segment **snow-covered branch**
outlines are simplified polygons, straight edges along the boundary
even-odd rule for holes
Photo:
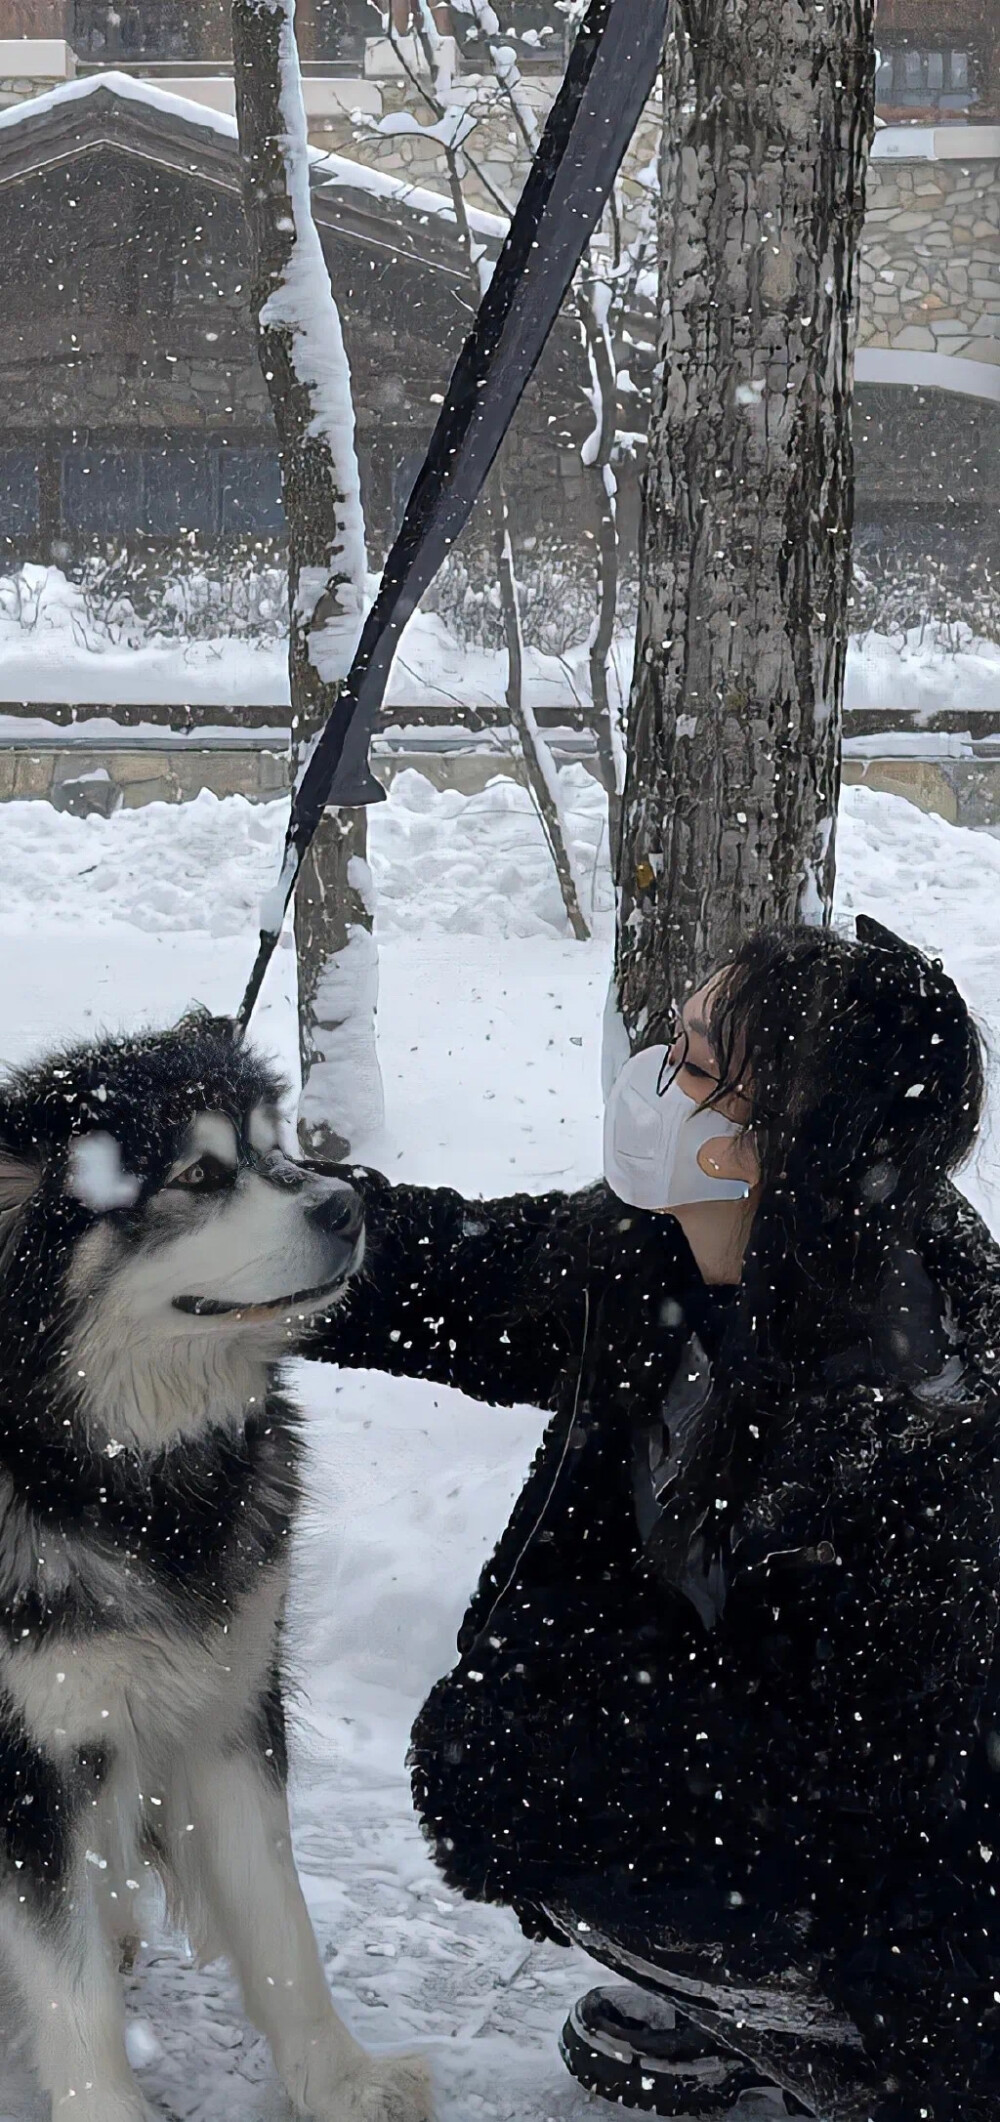
[[[541,128],[518,65],[516,50],[509,38],[504,36],[499,18],[489,0],[457,0],[457,11],[472,18],[486,46],[493,74],[508,103],[526,148],[533,155],[538,144]]]
[[[325,686],[341,682],[350,664],[362,622],[366,560],[350,373],[337,309],[311,205],[309,148],[294,27],[294,0],[234,0],[233,19],[238,121],[244,168],[244,201],[252,235],[259,350],[281,444],[284,499],[289,530],[291,620],[299,651]]]
[[[298,773],[349,669],[363,621],[366,557],[349,367],[338,313],[311,204],[309,147],[294,26],[294,0],[232,0],[233,50],[244,203],[252,258],[252,295],[258,330],[258,351],[279,439],[289,559],[289,657],[294,769]],[[300,1121],[310,1151],[338,1154],[362,1131],[368,1132],[381,1109],[381,1088],[374,1042],[374,950],[371,909],[358,883],[365,846],[364,811],[325,817],[302,870],[295,906],[303,1093]],[[368,968],[364,981],[355,976],[362,957]]]

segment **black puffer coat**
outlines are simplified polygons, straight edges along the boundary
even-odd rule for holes
[[[915,1241],[955,1346],[947,1389],[914,1387],[874,1357],[779,1407],[754,1492],[731,1514],[722,1609],[710,1623],[642,1548],[634,1487],[636,1439],[659,1414],[694,1325],[708,1349],[722,1328],[676,1222],[627,1210],[605,1190],[469,1203],[450,1191],[403,1187],[350,1169],[369,1216],[367,1271],[314,1348],[325,1360],[432,1379],[494,1404],[528,1403],[554,1411],[524,1489],[465,1616],[458,1668],[434,1689],[414,1729],[414,1795],[444,1871],[467,1894],[511,1903],[530,1929],[545,1907],[581,1905],[592,1877],[635,1912],[690,1910],[690,1936],[713,1937],[716,1959],[742,1938],[756,1970],[814,1982],[860,2028],[877,2087],[870,2111],[967,2121],[1000,2117],[1000,1665],[995,1659],[1000,1577],[1000,1254],[976,1214],[947,1187]]]

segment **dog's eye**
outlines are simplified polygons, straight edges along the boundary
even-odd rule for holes
[[[206,1192],[224,1189],[232,1185],[235,1175],[231,1169],[213,1156],[205,1153],[167,1183],[167,1190],[183,1189]]]

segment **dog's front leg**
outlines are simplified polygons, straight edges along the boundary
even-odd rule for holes
[[[239,1976],[248,2014],[268,2039],[281,2078],[299,2113],[320,2122],[431,2122],[430,2086],[425,2067],[418,2058],[371,2059],[335,2013],[294,1863],[285,1794],[276,1771],[254,1755],[226,1753],[188,1763],[184,1805],[188,1813],[170,1853],[184,1899],[207,1932],[230,1957]]]
[[[104,1930],[90,1893],[81,1850],[72,1885],[67,1881],[65,1893],[46,1891],[43,1902],[29,1896],[24,1901],[0,1900],[0,1937],[23,2002],[37,2074],[51,2101],[52,2122],[152,2122],[151,2113],[133,2077],[125,2052],[123,1998]]]

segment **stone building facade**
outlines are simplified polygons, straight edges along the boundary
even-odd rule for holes
[[[276,444],[247,298],[248,267],[235,125],[197,105],[100,74],[0,116],[0,250],[4,259],[4,301],[0,308],[0,559],[69,562],[123,545],[136,548],[280,543],[283,531]],[[371,557],[378,561],[399,518],[471,314],[467,264],[453,220],[412,189],[376,187],[360,164],[319,162],[314,169],[314,209],[341,312],[350,364]],[[560,326],[553,335],[504,451],[505,476],[516,494],[519,534],[551,544],[585,542],[590,520],[578,449],[592,422],[577,332]],[[477,222],[485,243],[498,249],[502,223]],[[636,374],[653,352],[632,349]],[[636,502],[625,481],[625,523]]]
[[[905,160],[901,152],[871,162],[864,252],[861,264],[862,308],[860,346],[949,355],[1000,367],[1000,127],[964,129],[953,137],[965,150],[961,158],[942,153]],[[996,130],[996,142],[978,136]]]
[[[222,0],[4,0],[0,39],[0,240],[6,297],[0,308],[0,569],[20,559],[70,561],[125,545],[174,548],[180,539],[275,549],[282,532],[274,433],[246,308],[243,228]],[[940,557],[971,574],[1000,560],[1000,0],[880,0],[880,126],[869,174],[855,414],[860,552],[913,553],[920,574]],[[413,185],[444,191],[438,144],[405,126],[432,116],[403,0],[390,0],[403,58],[371,30],[369,0],[297,0],[311,139],[332,160],[315,171],[315,209],[351,356],[367,522],[375,561],[395,526],[469,315],[464,263],[447,221]],[[184,797],[202,785],[266,796],[283,784],[284,754],[263,732],[236,756],[178,742],[173,749],[0,746],[0,796],[36,794],[71,809]],[[507,448],[506,468],[522,540],[587,548],[590,504],[578,448],[588,422],[574,331],[557,332]],[[488,214],[516,194],[525,172],[524,146],[476,53],[456,38],[442,56],[451,69],[450,97],[475,113],[473,200]],[[985,757],[950,763],[848,758],[845,771],[971,823],[1000,817],[1000,769]],[[551,0],[507,0],[529,96],[541,118],[554,91]],[[624,170],[625,191],[637,201],[658,146],[655,104],[641,124]],[[619,471],[623,547],[635,549],[640,463],[631,459]],[[623,364],[642,387],[653,361],[651,318],[637,319]],[[497,759],[475,755],[462,770],[491,773]],[[623,401],[622,426],[640,423],[635,398]],[[484,240],[495,247],[501,224],[482,221]]]
[[[869,210],[861,265],[862,307],[856,375],[860,525],[890,542],[904,530],[920,548],[996,553],[1000,490],[1000,0],[880,0],[878,90],[882,117],[869,174]],[[187,289],[172,264],[170,287],[115,290],[111,283],[148,240],[140,200],[149,179],[139,160],[110,170],[90,192],[92,223],[102,200],[129,235],[123,258],[106,258],[106,296],[94,291],[87,321],[26,262],[23,333],[78,333],[73,389],[52,369],[51,431],[76,424],[108,441],[115,423],[158,435],[168,454],[189,431],[217,432],[229,465],[196,473],[213,488],[214,524],[224,534],[239,518],[237,450],[264,449],[268,414],[232,287],[224,278]],[[313,144],[398,182],[445,190],[439,143],[411,128],[432,118],[432,85],[408,24],[408,0],[392,0],[393,42],[372,32],[369,0],[298,0],[307,107]],[[120,0],[113,11],[93,0],[8,0],[3,21],[20,23],[20,43],[0,39],[0,101],[19,106],[62,74],[92,79],[108,61],[183,97],[193,114],[232,111],[222,0]],[[356,372],[367,379],[357,409],[377,539],[397,510],[458,336],[453,294],[431,336],[398,309],[403,282],[382,271],[376,301],[369,256],[362,267]],[[468,34],[469,18],[437,7],[447,97],[475,114],[471,197],[489,211],[516,194],[526,168],[523,140]],[[503,20],[514,36],[527,92],[541,118],[553,94],[566,19],[549,0],[509,0]],[[563,511],[580,473],[572,435],[551,409],[537,432],[541,520]],[[236,199],[200,173],[196,156],[189,173],[189,213],[205,212],[204,182],[212,194],[216,255],[239,256]],[[77,473],[54,467],[51,441],[40,470],[40,522],[54,535]],[[636,198],[658,147],[656,106],[647,111],[625,166],[625,188]],[[126,374],[108,360],[96,321],[101,302],[128,307]],[[250,454],[239,476],[256,499],[261,528],[276,506],[274,480]],[[151,472],[146,514],[160,497],[164,536],[176,518]],[[0,407],[0,448],[18,419],[15,391]],[[117,49],[99,47],[99,24],[115,17]],[[86,422],[74,412],[87,372],[93,378]],[[625,517],[635,510],[633,467],[624,468]],[[200,315],[211,300],[221,309],[209,342]],[[339,285],[349,323],[354,278]],[[0,380],[10,323],[0,318]],[[171,349],[156,352],[169,314]],[[645,358],[629,349],[632,373]]]
[[[415,131],[396,130],[400,115],[417,127],[434,121],[434,87],[410,19],[410,0],[388,0],[389,36],[381,34],[370,0],[298,0],[296,16],[311,133],[316,144],[443,189],[447,173],[438,143]],[[57,78],[108,65],[141,72],[216,108],[233,110],[225,0],[74,0],[5,0],[0,29],[0,100],[32,93]],[[1000,11],[995,0],[879,0],[877,100],[883,122],[895,126],[989,125],[1000,123]],[[524,177],[525,152],[469,14],[439,3],[433,11],[442,37],[439,56],[447,101],[467,106],[478,123],[472,146],[481,177],[470,170],[470,195],[485,209],[515,195]],[[514,46],[528,97],[542,117],[558,83],[568,44],[567,15],[552,0],[506,0],[502,37]],[[628,187],[656,154],[656,114],[653,108],[637,135],[625,169]],[[33,63],[32,50],[45,56],[44,65]]]
[[[993,0],[878,0],[877,30],[880,53],[877,93],[881,116],[888,124],[995,123],[1000,121],[1000,15]]]

